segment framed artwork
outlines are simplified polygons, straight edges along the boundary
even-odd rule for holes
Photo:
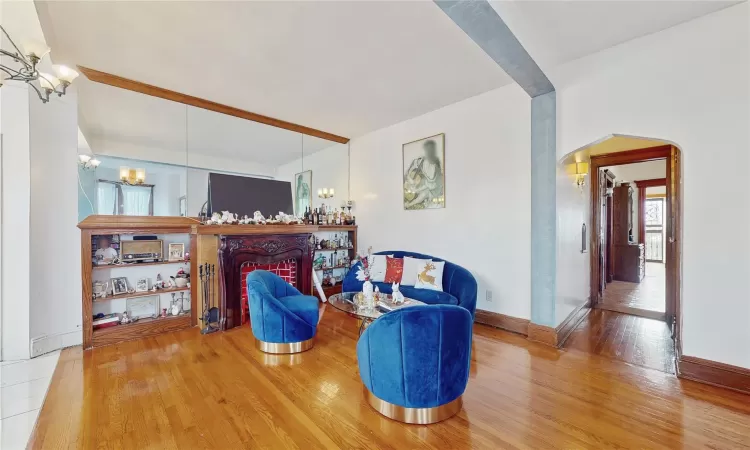
[[[157,317],[159,315],[160,299],[159,295],[151,296],[126,299],[126,310],[131,320],[136,319]]]
[[[404,210],[440,209],[445,207],[445,195],[444,134],[436,135],[410,142],[403,145],[403,192]]]
[[[307,208],[312,208],[312,171],[308,170],[300,173],[295,174],[295,180],[294,187],[295,191],[294,200],[294,212],[296,216],[300,217],[303,215]]]
[[[184,243],[170,243],[168,247],[168,261],[183,261],[185,252],[184,247]]]
[[[126,294],[128,292],[127,279],[126,277],[119,277],[111,279],[112,290],[114,295],[122,294]]]
[[[136,292],[147,292],[149,288],[149,279],[147,278],[140,278],[137,280],[136,287]]]

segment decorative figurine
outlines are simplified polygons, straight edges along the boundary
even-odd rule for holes
[[[166,318],[167,316],[167,308],[162,308],[161,316],[162,318]]]
[[[398,283],[393,283],[392,286],[392,303],[397,304],[402,304],[405,300],[404,296],[400,291],[400,284]]]
[[[126,311],[122,313],[120,321],[120,324],[127,324],[131,322],[131,320],[128,315],[127,312],[128,311]]]
[[[265,218],[260,211],[255,211],[253,215],[253,221],[258,224],[265,224],[266,220]]]
[[[171,310],[171,316],[175,316],[179,315],[182,311],[182,301],[180,300],[176,300],[176,293],[172,293]]]
[[[221,219],[222,223],[230,224],[234,224],[237,223],[237,217],[235,214],[231,213],[228,211],[222,211]]]

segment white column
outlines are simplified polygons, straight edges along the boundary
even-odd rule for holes
[[[30,355],[30,246],[30,187],[31,181],[29,112],[30,98],[27,85],[8,82],[3,86],[0,107],[3,111],[2,118],[3,147],[2,152],[2,173],[0,180],[2,219],[0,251],[0,267],[2,278],[0,285],[0,300],[2,304],[2,360],[27,359]]]

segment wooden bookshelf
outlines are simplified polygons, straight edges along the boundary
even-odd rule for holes
[[[136,267],[142,267],[158,265],[175,264],[190,264],[190,261],[158,261],[160,262],[137,263],[120,264],[98,265],[94,265],[92,270],[113,269],[117,268]]]
[[[95,239],[99,236],[124,235],[150,235],[183,234],[190,236],[191,246],[194,239],[191,232],[198,221],[192,218],[178,217],[134,216],[115,216],[91,215],[78,224],[81,234],[82,309],[83,348],[86,349],[169,332],[190,327],[193,319],[190,314],[172,317],[141,320],[134,323],[93,330],[93,311],[95,302],[103,302],[120,299],[144,297],[179,292],[190,292],[190,288],[170,288],[161,290],[110,295],[104,298],[93,299],[93,280],[95,271],[123,267],[144,267],[149,265],[190,264],[186,261],[162,261],[147,263],[133,263],[126,265],[113,265],[101,266],[93,264]],[[187,295],[191,300],[191,311],[197,311],[197,295]]]

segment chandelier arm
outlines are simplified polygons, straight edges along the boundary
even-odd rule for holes
[[[1,70],[11,76],[10,80],[11,79],[13,79],[18,76],[21,77],[23,76],[20,72],[9,67],[2,65],[0,65],[0,70]]]
[[[30,83],[26,83],[30,86],[35,90],[38,95],[40,99],[43,103],[47,103],[49,99],[49,95],[45,90],[46,95],[44,96],[42,96],[42,95],[38,88],[33,84],[29,82]]]
[[[0,50],[2,53],[12,57],[15,59],[19,60],[24,63],[28,68],[32,67],[32,64],[28,61],[19,48],[12,39],[4,28],[0,24],[0,29],[10,42],[17,52],[17,55],[13,55],[8,52],[1,49]]]

